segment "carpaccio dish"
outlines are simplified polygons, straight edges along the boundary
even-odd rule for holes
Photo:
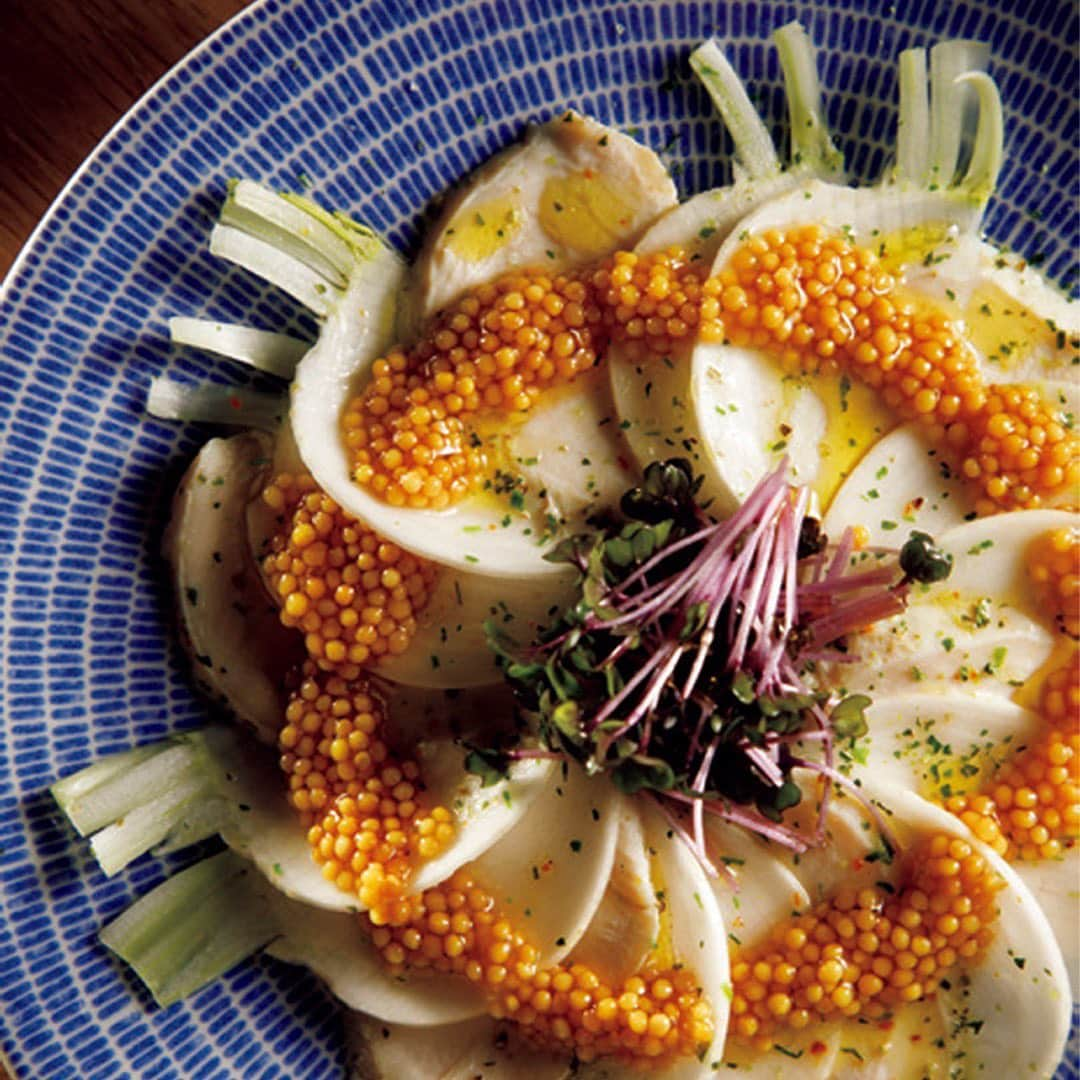
[[[1078,710],[1077,311],[1033,269],[979,236],[1002,158],[1002,109],[982,46],[956,40],[902,53],[896,162],[876,186],[850,188],[824,120],[812,46],[796,23],[775,33],[791,112],[786,165],[717,42],[702,44],[690,59],[735,140],[734,183],[681,202],[659,157],[628,135],[571,111],[535,128],[454,190],[413,267],[368,228],[302,197],[236,181],[210,237],[211,251],[286,290],[322,321],[317,343],[183,316],[172,321],[173,338],[289,380],[281,395],[155,380],[147,408],[160,417],[231,424],[241,432],[208,441],[184,477],[166,539],[181,629],[197,679],[238,720],[118,754],[54,784],[55,797],[107,873],[219,833],[227,849],[175,875],[102,930],[102,941],[134,967],[162,1006],[183,998],[258,949],[313,969],[344,1005],[355,1077],[508,1076],[880,1076],[1050,1075],[1065,1047],[1077,961]]]

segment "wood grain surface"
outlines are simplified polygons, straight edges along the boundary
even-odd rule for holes
[[[125,111],[164,73],[209,34],[246,6],[248,0],[0,0],[0,279],[5,275],[31,232],[74,171]],[[0,1080],[14,1080],[5,1063],[0,1050]],[[17,1080],[49,1080],[24,1074]]]
[[[247,0],[0,0],[0,278],[5,274],[31,231],[79,164],[136,99],[201,40],[247,5]]]

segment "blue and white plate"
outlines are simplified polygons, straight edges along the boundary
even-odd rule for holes
[[[230,177],[252,177],[348,211],[414,251],[433,197],[536,120],[571,105],[639,136],[671,162],[684,195],[726,180],[726,137],[685,63],[690,46],[717,34],[776,125],[783,123],[779,67],[766,38],[774,28],[798,16],[819,46],[829,119],[856,178],[874,179],[886,164],[895,129],[895,58],[902,48],[954,35],[988,40],[1007,115],[1007,160],[987,230],[1072,288],[1078,246],[1076,10],[1071,0],[912,0],[898,5],[859,0],[790,3],[563,0],[260,0],[188,57],[131,111],[88,160],[34,234],[0,297],[0,1046],[18,1079],[332,1077],[342,1070],[340,1025],[329,997],[310,975],[274,962],[249,963],[182,1005],[158,1011],[138,982],[98,945],[95,931],[170,869],[150,858],[108,882],[62,822],[45,789],[51,781],[102,754],[200,722],[205,715],[174,640],[158,541],[177,477],[208,432],[148,420],[141,409],[149,379],[169,368],[221,380],[221,370],[167,346],[166,318],[195,314],[308,333],[314,329],[287,300],[209,256],[205,240]],[[1077,1077],[1076,1049],[1058,1075]]]

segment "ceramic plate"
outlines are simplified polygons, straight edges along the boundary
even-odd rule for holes
[[[766,38],[774,28],[798,16],[819,46],[829,119],[856,179],[875,179],[885,165],[895,129],[895,58],[902,48],[956,35],[988,40],[1007,112],[1007,161],[986,229],[1071,287],[1077,241],[1076,9],[1069,0],[1023,2],[822,0],[806,3],[383,0],[267,0],[256,3],[187,58],[144,97],[91,156],[42,223],[6,281],[0,307],[0,1044],[17,1078],[331,1078],[342,1069],[341,1030],[331,1000],[311,976],[271,961],[248,963],[183,1005],[158,1011],[140,985],[96,942],[96,929],[165,876],[169,864],[149,857],[107,882],[61,820],[45,789],[51,781],[102,754],[200,722],[206,715],[170,631],[170,604],[157,548],[171,492],[206,431],[146,419],[142,407],[149,379],[165,371],[221,380],[221,367],[169,349],[165,320],[175,314],[195,314],[310,334],[314,328],[281,296],[209,256],[205,242],[230,177],[245,176],[304,192],[360,218],[414,252],[432,198],[536,120],[571,105],[639,136],[669,161],[684,195],[726,181],[727,139],[685,64],[689,48],[715,33],[777,126],[783,109],[778,62]],[[1059,1075],[1077,1076],[1075,1049]]]

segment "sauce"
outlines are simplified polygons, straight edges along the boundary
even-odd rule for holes
[[[464,210],[454,217],[447,228],[445,241],[448,248],[454,255],[468,262],[483,262],[490,258],[503,247],[521,230],[524,220],[522,209],[511,196],[503,196]]]

